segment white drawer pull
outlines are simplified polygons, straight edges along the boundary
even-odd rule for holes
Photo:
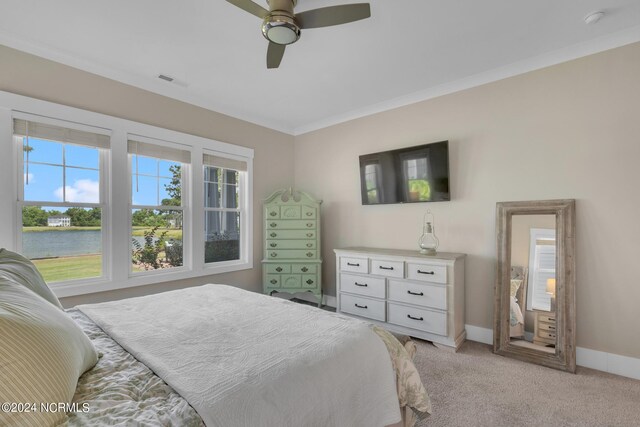
[[[422,321],[425,319],[422,317],[414,317],[408,314],[407,317],[411,319],[416,320]]]
[[[368,284],[364,283],[366,284],[357,283],[359,282],[355,282],[353,283],[357,286],[364,287],[368,287]]]
[[[391,267],[379,266],[380,269],[387,270],[394,270],[394,267]]]
[[[422,292],[418,292],[420,293],[413,292],[410,290],[408,290],[407,293],[411,295],[420,296],[424,296],[424,293]]]
[[[358,263],[351,263],[347,262],[347,265],[350,266],[358,267],[361,265]]]
[[[365,305],[364,306],[358,305],[360,304],[355,303],[355,307],[363,309],[367,309],[369,307]]]
[[[435,275],[435,272],[433,271],[423,271],[418,269],[417,272],[418,273],[420,274]]]

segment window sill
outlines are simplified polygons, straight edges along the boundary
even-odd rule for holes
[[[184,270],[168,272],[155,272],[131,276],[126,281],[117,281],[101,279],[89,279],[85,280],[81,279],[67,282],[59,282],[49,285],[51,289],[58,298],[62,298],[89,294],[144,286],[186,279],[251,269],[253,268],[252,262],[234,261],[236,262],[225,262],[220,265],[208,265],[198,271],[188,270]]]

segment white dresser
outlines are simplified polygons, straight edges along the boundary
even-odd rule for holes
[[[337,312],[363,318],[378,324],[391,331],[430,341],[438,345],[443,345],[457,350],[466,337],[464,317],[464,267],[465,255],[454,253],[439,253],[434,256],[420,255],[418,251],[379,249],[360,247],[335,249],[336,258]]]

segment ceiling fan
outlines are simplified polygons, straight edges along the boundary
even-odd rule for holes
[[[301,29],[317,28],[343,24],[365,19],[371,16],[369,3],[352,4],[333,6],[305,11],[294,15],[294,9],[298,0],[267,0],[270,10],[266,9],[250,0],[226,0],[230,3],[258,17],[263,19],[262,32],[269,42],[267,53],[267,69],[278,68],[283,57],[286,45],[296,42],[299,38]]]

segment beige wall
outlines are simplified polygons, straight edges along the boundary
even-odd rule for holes
[[[323,247],[325,292],[335,295],[335,258],[331,249],[353,245],[415,249],[423,213],[428,208],[434,212],[436,230],[441,242],[441,251],[466,252],[466,324],[492,328],[493,292],[495,273],[495,203],[499,201],[577,198],[577,346],[640,358],[640,342],[637,338],[640,286],[635,268],[639,249],[640,173],[640,44],[634,44],[545,69],[323,129],[295,138],[295,185],[323,200]],[[446,139],[450,141],[452,201],[443,203],[375,206],[361,206],[358,167],[358,155]]]
[[[254,203],[257,208],[274,189],[292,186],[293,178],[293,137],[288,135],[158,95],[15,50],[0,45],[0,90],[97,112],[251,148],[255,149],[254,168]],[[199,278],[62,299],[64,306],[72,306],[77,304],[125,298],[207,283],[228,283],[258,292],[262,289],[260,269],[262,230],[260,209],[258,208],[254,217],[254,241],[253,256],[255,269]]]

